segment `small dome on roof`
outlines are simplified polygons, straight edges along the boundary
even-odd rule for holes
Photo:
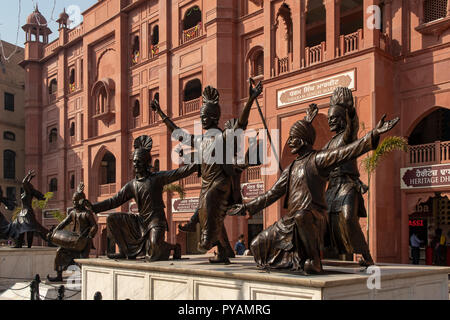
[[[47,21],[44,16],[40,13],[37,6],[36,6],[35,10],[27,17],[27,24],[43,25],[47,25]]]

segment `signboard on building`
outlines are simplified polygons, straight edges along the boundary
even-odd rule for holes
[[[186,198],[182,199],[172,199],[172,213],[190,212],[194,212],[197,208],[199,203],[199,198]]]
[[[331,95],[335,88],[340,87],[347,87],[352,90],[356,90],[355,73],[355,69],[325,78],[319,80],[306,83],[293,87],[277,91],[277,107],[283,107],[324,96]]]
[[[435,165],[416,167],[401,168],[400,171],[401,185],[401,189],[409,189],[428,188],[450,186],[450,164],[443,164],[441,165]]]
[[[242,197],[245,199],[251,199],[257,197],[265,193],[264,187],[264,183],[262,182],[254,182],[252,183],[247,183],[241,184],[241,189]]]
[[[47,210],[43,210],[42,215],[43,213],[43,218],[46,219],[55,219],[55,217],[53,213],[56,211],[57,212],[60,210],[58,209],[49,209]]]

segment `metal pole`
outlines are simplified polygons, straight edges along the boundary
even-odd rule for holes
[[[257,98],[255,99],[257,107],[259,113],[265,129],[267,132],[268,139],[275,157],[278,163],[279,169],[281,173],[283,171],[277,154],[273,145],[270,133],[268,129],[268,127],[264,117],[258,101]],[[251,77],[249,78],[250,86],[254,85],[254,81]]]

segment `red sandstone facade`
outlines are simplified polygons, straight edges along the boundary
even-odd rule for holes
[[[148,105],[157,92],[162,108],[181,127],[193,132],[193,121],[199,118],[200,92],[207,84],[217,87],[221,95],[222,123],[238,115],[246,100],[249,76],[263,81],[264,91],[259,101],[270,129],[279,129],[280,156],[283,168],[293,160],[286,143],[290,126],[297,120],[303,118],[308,105],[314,101],[321,110],[315,122],[318,137],[316,147],[321,148],[331,136],[326,119],[329,97],[334,85],[352,86],[360,121],[368,131],[385,112],[389,118],[400,116],[401,121],[392,134],[409,137],[426,117],[436,111],[450,108],[450,5],[447,0],[242,0],[102,0],[83,13],[84,23],[72,30],[66,29],[67,16],[60,16],[59,39],[47,44],[48,29],[41,23],[36,25],[33,12],[24,28],[27,35],[25,59],[21,64],[27,72],[25,106],[26,128],[26,170],[35,169],[39,174],[35,182],[38,189],[56,192],[50,207],[64,210],[71,205],[71,195],[81,179],[86,182],[86,193],[91,201],[101,200],[112,195],[133,176],[130,157],[133,139],[142,134],[150,135],[154,142],[152,154],[160,163],[161,170],[172,169],[171,153],[177,142],[172,141],[165,126]],[[418,143],[407,153],[394,152],[385,159],[372,178],[369,211],[370,248],[376,261],[408,263],[409,230],[408,221],[417,203],[438,191],[444,193],[450,192],[450,186],[401,188],[400,168],[444,163],[449,159],[440,157],[410,159],[412,153],[429,148],[428,144]],[[227,217],[226,224],[230,240],[234,243],[242,232],[248,237],[279,219],[283,213],[281,200],[264,211],[264,215],[248,221],[243,218]],[[193,212],[172,212],[172,198],[178,198],[176,194],[167,194],[168,241],[182,244],[184,253],[194,253],[197,240],[195,234],[180,234],[176,225],[186,222]],[[262,176],[257,167],[244,174],[243,182],[262,182],[267,191],[279,175]],[[106,248],[105,214],[100,214],[98,220],[101,225],[96,241],[97,254],[103,254]],[[192,176],[182,181],[188,199],[199,195],[199,178]],[[262,124],[255,106],[250,113],[249,128],[260,129]],[[373,11],[367,8],[379,4],[381,29],[373,28]],[[43,223],[49,227],[57,222],[44,214]],[[442,148],[439,139],[430,134],[433,147]],[[367,176],[361,169],[361,180],[367,183]],[[360,219],[365,231],[368,219]],[[446,231],[450,220],[440,226]],[[133,210],[127,206],[122,211]]]

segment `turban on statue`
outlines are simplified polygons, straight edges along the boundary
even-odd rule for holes
[[[305,120],[297,120],[292,126],[290,130],[290,136],[301,139],[308,143],[308,144],[312,146],[314,144],[316,135],[315,130],[310,122],[309,122]]]
[[[205,113],[212,117],[213,118],[219,120],[221,113],[219,102],[219,93],[217,89],[210,86],[207,86],[204,90],[202,94],[203,101],[203,105],[201,109],[201,113]]]
[[[151,158],[150,152],[152,148],[152,138],[146,135],[141,135],[143,136],[140,136],[134,140],[134,146],[135,150],[134,151],[134,155],[140,157],[144,156],[149,162]]]
[[[333,92],[333,93],[330,99],[330,107],[332,107],[339,106],[343,108],[343,115],[345,119],[345,110],[347,109],[349,113],[349,118],[353,118],[354,115],[356,111],[355,112],[353,97],[352,92],[349,88],[345,87],[337,87]]]

